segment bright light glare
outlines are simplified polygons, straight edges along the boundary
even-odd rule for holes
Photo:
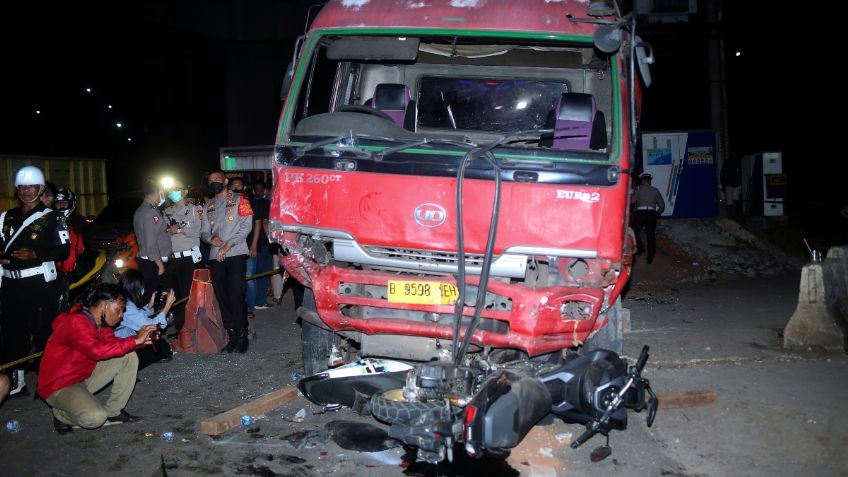
[[[527,102],[525,101],[519,101],[516,105],[516,109],[525,109],[527,106]]]
[[[41,111],[39,110],[35,110],[36,115],[37,114],[41,114]]]
[[[124,266],[124,263],[122,259],[116,259],[114,262],[115,266],[120,269],[121,268]]]
[[[741,51],[737,51],[735,54],[736,58],[737,57],[741,56]]]
[[[133,140],[131,139],[133,138],[129,137],[127,138],[128,142],[130,142]]]
[[[169,190],[173,187],[174,183],[174,179],[170,176],[166,176],[161,179],[161,184],[165,190]]]
[[[91,93],[92,91],[92,89],[87,87],[88,88],[85,88],[86,93]]]
[[[112,109],[113,108],[111,104],[107,106],[109,108],[107,109]]]
[[[123,123],[121,122],[117,122],[116,125],[117,128],[121,128],[123,127]]]

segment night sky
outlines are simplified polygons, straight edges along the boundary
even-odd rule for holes
[[[281,105],[279,91],[284,67],[291,58],[293,39],[302,33],[308,7],[318,1],[294,0],[219,0],[95,2],[35,1],[13,7],[4,4],[0,18],[3,62],[0,131],[0,153],[101,157],[109,158],[110,195],[137,188],[146,174],[174,173],[189,183],[198,183],[202,172],[217,167],[219,146],[272,144]],[[829,217],[848,203],[848,194],[840,194],[836,175],[824,172],[826,139],[814,137],[823,130],[815,98],[802,88],[823,82],[814,58],[818,47],[792,45],[820,25],[813,23],[790,35],[784,29],[787,11],[756,11],[760,2],[726,1],[722,4],[723,22],[712,29],[705,20],[703,0],[699,2],[699,14],[685,24],[639,26],[643,37],[654,45],[657,62],[652,69],[654,83],[646,95],[642,126],[645,131],[705,129],[711,128],[707,55],[708,39],[717,34],[725,39],[727,98],[730,150],[738,154],[772,150],[782,151],[790,187],[789,208],[797,214],[822,214]]]

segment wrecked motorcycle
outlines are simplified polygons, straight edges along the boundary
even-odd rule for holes
[[[375,418],[390,425],[388,435],[418,449],[418,458],[431,463],[452,460],[455,447],[459,443],[471,457],[505,457],[541,419],[550,413],[570,423],[584,424],[587,429],[570,444],[575,449],[599,433],[608,441],[593,451],[591,459],[598,462],[610,454],[608,432],[627,428],[627,410],[646,411],[647,426],[652,426],[659,403],[648,380],[641,376],[649,355],[645,345],[636,363],[631,367],[616,353],[601,348],[567,360],[564,364],[540,362],[524,359],[497,364],[477,357],[466,366],[434,361],[413,367],[393,361],[366,359],[308,377],[300,381],[298,386],[305,396],[314,402],[330,407],[343,405],[361,410],[366,403]]]

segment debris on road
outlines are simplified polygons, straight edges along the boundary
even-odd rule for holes
[[[255,416],[263,415],[267,412],[295,399],[297,392],[295,388],[290,387],[280,389],[264,395],[254,400],[201,422],[201,433],[211,436],[219,435],[228,430],[238,426],[242,421],[242,416]]]

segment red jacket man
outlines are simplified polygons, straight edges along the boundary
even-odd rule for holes
[[[77,305],[67,313],[60,314],[53,322],[53,333],[49,339],[41,362],[38,383],[38,393],[53,409],[55,430],[63,435],[75,426],[91,429],[104,425],[139,421],[139,417],[127,413],[124,409],[134,389],[138,365],[137,355],[133,351],[138,347],[151,343],[151,334],[156,330],[155,326],[142,327],[134,338],[116,338],[112,330],[122,319],[125,299],[119,287],[112,284],[99,284],[87,298],[84,305]],[[111,382],[113,387],[105,406],[93,395]]]

